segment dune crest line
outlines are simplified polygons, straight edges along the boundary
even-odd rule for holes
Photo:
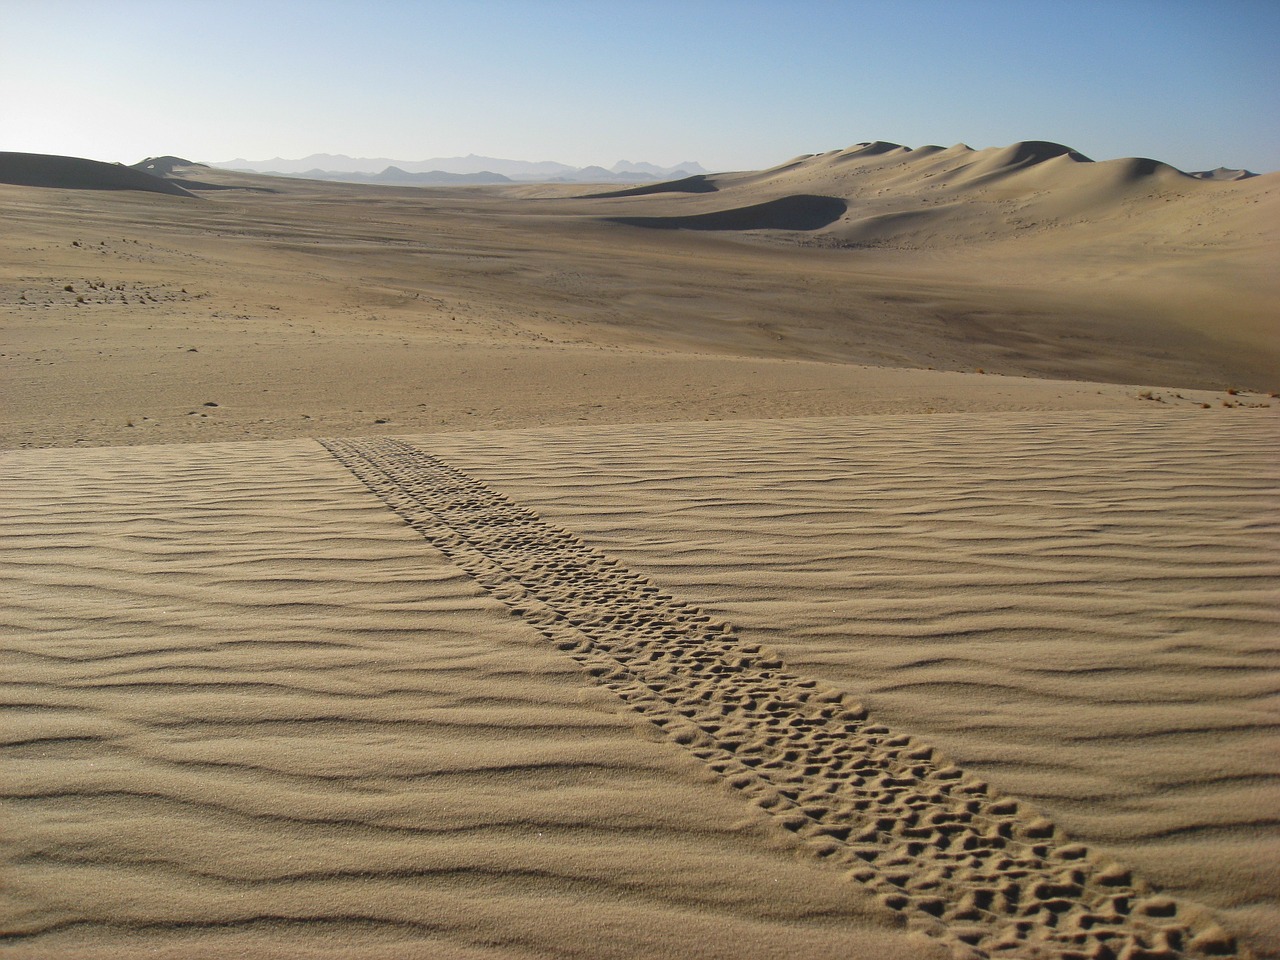
[[[845,692],[787,671],[779,657],[738,637],[733,628],[678,600],[624,566],[456,468],[399,439],[321,439],[324,447],[417,532],[673,741],[685,747],[814,852],[872,891],[910,926],[946,941],[959,957],[1035,957],[1091,960],[1249,955],[1202,908],[1160,895],[1125,867],[1065,837],[1052,822],[944,760],[930,747],[876,723]]]

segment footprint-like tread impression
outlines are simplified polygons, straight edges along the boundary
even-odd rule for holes
[[[772,816],[813,852],[873,891],[909,925],[947,942],[957,957],[1057,958],[1064,960],[1168,960],[1183,957],[1251,956],[1202,909],[1159,895],[1126,868],[1067,838],[1048,820],[944,760],[928,746],[876,723],[842,691],[787,671],[778,656],[738,637],[730,624],[715,620],[463,472],[401,440],[374,438],[320,441],[332,455],[425,538],[595,678]]]

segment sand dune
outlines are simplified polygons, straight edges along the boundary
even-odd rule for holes
[[[878,142],[793,160],[766,171],[716,175],[706,179],[715,189],[694,195],[649,193],[612,199],[615,222],[694,226],[768,203],[783,205],[821,196],[845,203],[839,217],[799,219],[790,223],[738,223],[739,229],[791,228],[790,243],[899,253],[934,274],[982,275],[1026,292],[1042,285],[1051,300],[1073,299],[1079,317],[1087,317],[1104,298],[1125,303],[1129,319],[1154,309],[1167,326],[1261,344],[1280,342],[1271,306],[1280,295],[1273,266],[1280,244],[1280,182],[1275,174],[1248,178],[1192,176],[1153,159],[1129,158],[1096,162],[1061,144],[1034,141],[976,151],[966,146],[911,148]],[[1067,336],[1095,338],[1100,331],[1075,331]],[[1280,366],[1271,346],[1265,346],[1271,367]],[[1012,328],[991,339],[1007,342]],[[1094,296],[1104,283],[1108,297]],[[1235,318],[1222,325],[1223,310]]]
[[[1217,180],[1239,180],[1248,179],[1258,175],[1248,170],[1220,167],[1212,170],[1193,172],[1189,175],[1202,179]]]
[[[1070,164],[1091,163],[1090,159],[1062,144],[1039,141],[1017,142],[1004,148],[992,148],[976,152],[965,158],[965,162],[958,166],[959,180],[967,183],[978,184],[1012,176],[1026,169],[1038,166],[1052,160],[1062,160]]]
[[[1124,162],[1083,163],[1063,153],[1005,178],[1014,195],[948,181],[981,153],[962,146],[944,149],[858,148],[795,161],[773,171],[708,178],[715,191],[578,199],[570,187],[430,190],[316,183],[175,166],[174,171],[220,187],[193,204],[131,191],[49,191],[0,185],[0,207],[11,229],[0,237],[0,301],[5,325],[4,376],[15,402],[0,406],[0,440],[4,445],[142,443],[310,436],[321,422],[338,434],[678,419],[1127,404],[1140,407],[1152,386],[1166,402],[1221,404],[1228,388],[1248,391],[1253,404],[1280,387],[1275,177],[1216,183],[1178,176],[1174,193],[1114,186],[1128,176]],[[766,221],[793,226],[796,196],[831,197],[847,210],[826,227],[807,231],[755,229]],[[665,225],[692,223],[741,229],[647,230],[609,221],[635,219]],[[980,370],[1005,377],[982,388],[950,375]]]
[[[139,169],[161,177],[170,178],[184,173],[190,168],[210,169],[204,164],[195,163],[187,159],[171,155],[156,157],[149,157],[131,166],[135,169]]]
[[[182,187],[163,178],[129,167],[85,159],[38,154],[0,152],[0,183],[34,187],[80,190],[131,190],[189,197],[193,195]]]
[[[1145,159],[1094,162],[1058,144],[1031,142],[987,150],[874,142],[746,172],[584,197],[573,185],[421,190],[272,179],[154,158],[155,173],[202,188],[199,202],[132,190],[83,189],[85,167],[55,190],[1,184],[0,523],[0,653],[7,691],[0,705],[0,944],[13,957],[883,958],[1280,957],[1276,717],[1279,500],[1276,175],[1195,177]]]
[[[612,198],[646,196],[669,193],[701,193],[716,192],[717,188],[707,175],[695,175],[686,178],[629,188],[590,194],[588,198],[608,199]]]
[[[1220,187],[1240,182],[1227,171],[1196,177],[1153,159],[1133,158],[1097,162],[1062,144],[1033,141],[976,151],[962,144],[946,149],[934,146],[914,149],[881,141],[803,158],[760,173],[718,175],[706,179],[718,196],[702,201],[728,209],[735,195],[769,196],[776,201],[789,196],[816,195],[845,200],[849,212],[838,222],[796,224],[795,230],[823,230],[823,235],[844,242],[893,246],[942,248],[959,244],[1000,242],[1016,235],[1025,242],[1027,229],[1054,229],[1059,239],[1081,245],[1115,238],[1116,231],[1129,232],[1136,217],[1158,217],[1162,227],[1173,216],[1196,237],[1207,241],[1233,231],[1232,215],[1238,213],[1251,235],[1275,238],[1274,224],[1258,222],[1249,208],[1258,194],[1225,198]],[[1214,223],[1203,223],[1205,205],[1214,204]],[[1263,189],[1274,212],[1274,183]],[[1185,241],[1186,234],[1164,234]],[[644,195],[657,195],[652,187]]]

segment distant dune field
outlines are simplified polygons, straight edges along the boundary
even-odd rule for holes
[[[708,176],[613,193],[572,185],[434,189],[361,186],[230,173],[163,157],[150,165],[168,178],[102,164],[160,184],[187,183],[196,196],[7,186],[16,161],[0,158],[0,206],[10,227],[0,239],[6,380],[18,401],[0,410],[0,437],[5,445],[160,442],[312,436],[320,423],[337,432],[400,432],[494,426],[964,409],[975,388],[930,373],[998,374],[1009,406],[1058,406],[1069,393],[1086,403],[1111,387],[1076,388],[1061,381],[1128,385],[1131,400],[1148,387],[1213,392],[1196,402],[1221,403],[1228,388],[1264,395],[1280,388],[1277,176],[1211,181],[1144,160],[1092,162],[1057,144],[1029,143],[981,151],[871,144],[795,160],[768,171]],[[51,168],[67,189],[85,185],[61,164]],[[887,384],[884,368],[902,372],[902,390]],[[1055,381],[1040,389],[1022,379]]]
[[[4,698],[0,699],[0,950],[15,957],[704,958],[1280,958],[1280,809],[1276,698],[1280,685],[1280,432],[1276,175],[1188,174],[1147,159],[1094,162],[1062,145],[1031,142],[984,150],[869,143],[751,171],[618,190],[575,184],[410,189],[237,174],[158,156],[135,167],[0,153],[0,390]]]

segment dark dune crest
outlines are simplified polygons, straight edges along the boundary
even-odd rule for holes
[[[142,171],[185,190],[194,192],[236,190],[260,193],[273,193],[278,192],[270,187],[246,185],[242,183],[211,182],[206,180],[195,180],[183,175],[193,171],[205,171],[207,175],[220,176],[221,172],[205,164],[170,155],[158,157],[150,157],[129,166],[133,169]]]
[[[149,157],[135,164],[129,165],[134,169],[138,169],[159,176],[172,176],[179,167],[199,167],[207,169],[207,165],[191,161],[183,158],[170,155],[158,157]]]
[[[127,166],[80,158],[38,154],[5,152],[0,154],[0,183],[34,187],[80,190],[133,190],[159,193],[190,198],[193,194],[176,183],[142,170]]]
[[[1245,169],[1235,169],[1221,166],[1212,170],[1190,172],[1189,175],[1198,179],[1220,181],[1236,181],[1254,178],[1259,175],[1255,172]]]
[[[1129,182],[1153,176],[1164,176],[1184,178],[1194,177],[1169,164],[1149,158],[1133,157],[1104,162],[1104,165],[1115,170],[1118,179],[1123,182]]]
[[[1093,162],[1090,158],[1066,145],[1048,141],[1023,141],[1014,143],[1000,151],[1000,157],[1010,164],[1036,164],[1061,156],[1067,156],[1078,162]]]
[[[911,152],[911,148],[900,144],[886,141],[872,141],[858,144],[843,151],[839,151],[839,159],[843,160],[855,158],[862,158],[881,155],[897,151]]]

